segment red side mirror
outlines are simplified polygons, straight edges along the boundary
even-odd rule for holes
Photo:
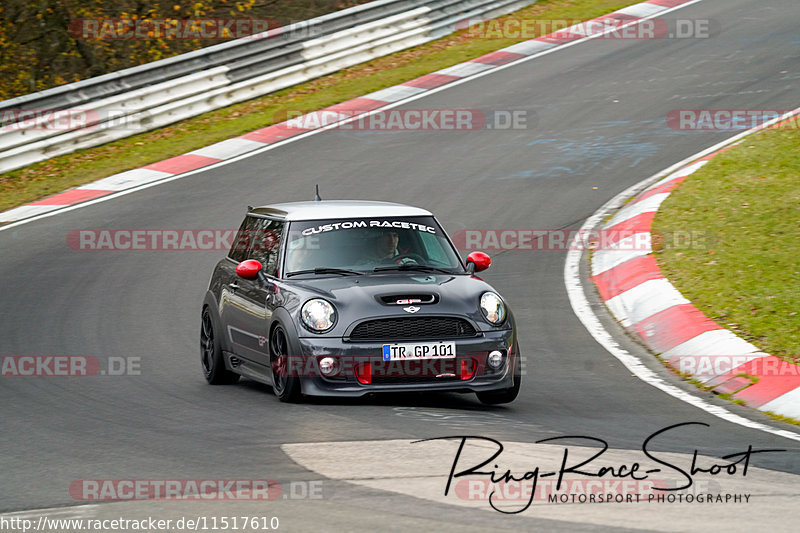
[[[491,258],[486,254],[482,252],[471,252],[467,258],[467,262],[472,262],[475,266],[475,272],[480,272],[488,269],[491,264]]]
[[[252,280],[256,279],[263,266],[260,262],[256,260],[250,259],[242,262],[237,265],[236,270],[237,275],[243,279]]]

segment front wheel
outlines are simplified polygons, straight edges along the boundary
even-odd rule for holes
[[[515,358],[514,381],[514,385],[510,388],[493,391],[480,392],[476,393],[477,398],[484,404],[491,405],[495,405],[509,403],[515,400],[519,393],[521,382],[521,373],[519,357],[518,351]]]
[[[276,325],[270,336],[270,351],[272,364],[273,382],[273,389],[276,396],[282,402],[294,403],[299,401],[301,397],[299,378],[295,376],[290,376],[288,361],[289,357],[288,339],[282,326]]]
[[[205,307],[202,314],[201,337],[201,359],[204,375],[209,384],[216,385],[236,383],[239,379],[239,375],[226,369],[218,339],[215,334],[213,322],[209,309]]]

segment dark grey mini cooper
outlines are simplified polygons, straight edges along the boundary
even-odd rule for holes
[[[437,391],[475,392],[482,403],[495,404],[512,402],[518,394],[521,380],[521,365],[513,315],[500,295],[473,273],[489,268],[489,256],[474,251],[464,264],[447,235],[429,211],[394,203],[354,201],[313,201],[271,205],[249,209],[228,255],[216,265],[203,305],[201,337],[202,366],[207,381],[212,384],[234,383],[242,376],[271,385],[280,401],[298,401],[303,395],[355,397],[378,392]]]

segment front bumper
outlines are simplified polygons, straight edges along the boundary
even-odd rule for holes
[[[424,392],[437,391],[480,392],[512,388],[514,378],[512,370],[519,363],[515,337],[512,329],[483,332],[480,337],[445,339],[456,344],[456,358],[437,361],[387,362],[382,359],[383,343],[371,342],[347,342],[340,338],[304,337],[299,340],[303,370],[294,373],[299,376],[303,394],[314,396],[335,396],[358,397],[373,393],[390,392]],[[335,377],[325,377],[319,372],[317,362],[324,357],[334,357],[337,361],[339,371]],[[496,349],[506,354],[502,366],[495,370],[487,364],[488,353]],[[429,342],[421,340],[408,342]],[[365,381],[366,373],[370,379]]]

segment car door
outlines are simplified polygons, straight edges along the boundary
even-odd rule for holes
[[[252,280],[243,279],[235,274],[226,287],[227,291],[222,310],[223,320],[226,325],[228,338],[235,353],[241,357],[265,366],[269,365],[268,332],[275,306],[275,280],[279,258],[284,224],[282,221],[253,215],[248,215],[237,236],[234,247],[238,246],[240,250],[235,250],[232,258],[237,262],[252,258],[262,263],[264,275]]]

